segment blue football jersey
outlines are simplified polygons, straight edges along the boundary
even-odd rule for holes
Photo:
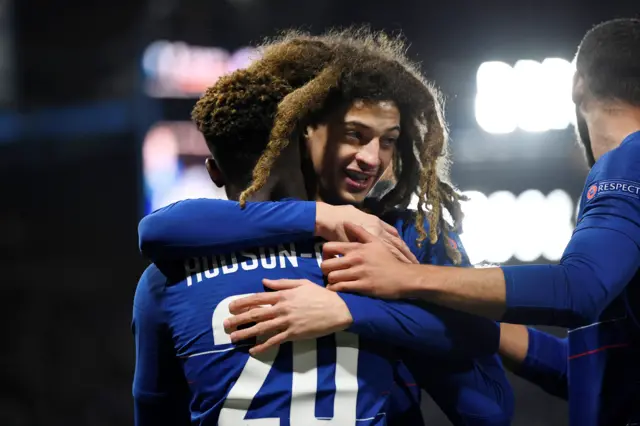
[[[552,393],[569,397],[570,425],[583,426],[625,426],[640,423],[640,325],[638,321],[640,310],[640,131],[626,137],[619,146],[600,157],[588,175],[580,202],[577,224],[559,265],[508,266],[503,268],[507,285],[507,310],[503,319],[507,322],[564,326],[570,329],[566,341],[531,330],[528,357],[524,364],[524,374]]]
[[[593,324],[570,330],[568,338],[569,399],[572,425],[625,425],[640,421],[640,324],[637,320],[640,316],[640,259],[630,260],[631,269],[617,267],[616,274],[630,274],[629,278],[617,280],[626,283],[621,292],[611,289],[610,297],[611,301]],[[618,148],[603,155],[594,165],[587,179],[580,203],[576,233],[592,229],[612,230],[628,237],[636,246],[640,246],[640,131],[628,137]],[[602,250],[608,250],[606,242],[601,240]]]
[[[323,278],[319,265],[321,258],[321,245],[308,241],[189,259],[183,262],[149,267],[140,282],[135,297],[134,328],[138,340],[150,333],[148,322],[155,323],[151,328],[165,328],[172,347],[165,357],[177,357],[190,392],[190,409],[192,422],[203,425],[282,425],[303,426],[316,424],[357,425],[384,425],[389,392],[392,386],[395,354],[387,347],[372,343],[353,334],[344,332],[318,339],[284,344],[263,354],[253,357],[248,354],[251,341],[232,344],[222,322],[229,316],[229,304],[237,298],[263,291],[262,278],[307,278],[322,286]],[[157,393],[157,389],[145,390],[144,365],[136,369],[133,394]],[[152,312],[149,320],[139,317]],[[167,383],[167,389],[179,385]],[[156,388],[157,381],[150,385]]]
[[[359,374],[358,424],[385,420],[398,425],[423,425],[419,407],[419,387],[430,381],[430,392],[439,392],[438,403],[455,424],[507,425],[512,412],[512,393],[501,366],[495,362],[499,331],[497,325],[491,321],[436,306],[421,306],[405,301],[385,301],[339,292],[354,318],[349,330],[359,335],[360,358],[359,366],[378,374]],[[141,251],[163,269],[154,271],[163,283],[153,292],[169,294],[177,282],[192,288],[228,273],[234,278],[250,279],[249,291],[237,280],[226,290],[225,297],[262,291],[261,278],[307,278],[319,284],[323,281],[318,268],[320,245],[310,246],[315,224],[315,204],[297,201],[249,203],[244,210],[232,201],[198,199],[179,202],[162,209],[143,219],[139,227]],[[425,244],[420,249],[414,244],[418,234],[413,226],[413,212],[397,211],[384,218],[396,227],[413,252],[424,263],[451,264],[446,255],[445,244],[461,245],[457,235],[442,236],[436,245]],[[326,411],[332,409],[321,395],[333,395],[323,387],[316,400],[316,419],[327,419]],[[187,310],[181,299],[170,299],[163,295],[163,312]],[[393,345],[401,346],[401,358],[410,357],[416,380],[408,370],[396,361]],[[217,377],[202,375],[202,368],[188,381],[217,381]],[[148,361],[140,358],[135,377],[143,376]],[[254,417],[257,408],[253,405],[244,415],[247,420]],[[162,383],[150,372],[150,389]],[[244,250],[250,244],[264,246],[256,252]],[[134,394],[143,395],[142,384],[134,384]],[[275,407],[257,402],[265,414]],[[390,392],[389,407],[384,408],[385,416],[373,414],[386,405]],[[236,348],[248,359],[247,345]],[[201,415],[192,404],[191,411],[196,419],[201,419]],[[392,379],[393,367],[398,367],[395,387]],[[455,362],[474,356],[479,357],[473,362]],[[361,410],[368,404],[374,407],[370,414]],[[284,257],[270,262],[271,253]],[[443,357],[453,362],[446,366],[439,360]],[[292,350],[285,345],[280,349],[292,355]],[[303,264],[314,268],[305,271],[298,266]],[[299,241],[294,247],[284,241]],[[339,334],[330,341],[335,346]],[[462,249],[464,264],[469,263]],[[386,391],[382,383],[389,379]],[[187,256],[190,260],[174,262]],[[227,338],[227,349],[233,348]],[[317,340],[324,345],[327,338]],[[425,352],[433,357],[426,360]],[[239,274],[248,271],[255,275]],[[211,310],[207,305],[201,309]]]

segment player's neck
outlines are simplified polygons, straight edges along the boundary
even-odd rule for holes
[[[613,149],[617,148],[626,137],[635,132],[640,131],[640,108],[636,108],[626,105],[608,103],[604,103],[585,114],[585,117],[588,123],[589,133],[593,146],[597,158],[603,154]]]

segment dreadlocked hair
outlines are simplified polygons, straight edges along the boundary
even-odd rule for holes
[[[253,180],[251,186],[242,192],[239,200],[242,207],[247,199],[266,184],[271,170],[279,155],[288,145],[291,137],[292,130],[297,124],[299,119],[297,112],[305,109],[312,110],[318,108],[326,98],[327,94],[318,88],[329,87],[337,83],[338,72],[332,68],[326,68],[317,77],[298,89],[287,95],[278,106],[274,125],[270,133],[269,141],[252,174]]]
[[[332,108],[341,103],[346,105],[357,99],[377,101],[393,100],[401,112],[401,132],[393,165],[396,185],[376,202],[375,213],[382,214],[397,207],[406,208],[415,192],[418,197],[416,224],[419,246],[428,236],[430,243],[436,243],[439,235],[449,229],[459,228],[456,218],[461,217],[459,202],[462,198],[448,182],[448,167],[438,167],[448,162],[447,133],[442,115],[441,97],[438,90],[423,78],[417,65],[407,59],[405,43],[402,39],[364,29],[349,29],[316,36],[294,31],[287,32],[261,46],[262,57],[250,66],[247,72],[277,76],[291,86],[291,91],[277,104],[268,143],[253,171],[251,184],[240,196],[241,206],[253,194],[264,186],[275,162],[282,151],[304,126],[320,122]],[[443,208],[447,210],[455,220],[452,228],[443,218]],[[449,256],[458,264],[460,255],[455,248]]]

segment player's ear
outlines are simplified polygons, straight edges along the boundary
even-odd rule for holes
[[[226,182],[225,181],[224,176],[216,162],[213,158],[207,158],[205,161],[206,168],[211,179],[216,186],[220,188],[224,186]]]
[[[300,133],[300,140],[304,142],[307,142],[309,139],[311,133],[313,132],[314,128],[313,126],[309,125],[308,124]]]
[[[584,78],[580,72],[576,71],[573,78],[572,93],[572,100],[576,106],[580,106],[583,100],[585,93],[585,82]]]

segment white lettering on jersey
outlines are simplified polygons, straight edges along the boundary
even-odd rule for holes
[[[267,269],[299,267],[299,258],[305,259],[315,257],[319,266],[322,260],[322,242],[314,245],[314,254],[299,252],[294,242],[284,244],[278,244],[277,248],[269,247],[260,247],[257,254],[246,251],[234,252],[228,254],[194,258],[187,259],[183,264],[188,287],[192,286],[194,282],[199,283],[206,279],[212,279],[222,275],[234,274],[239,271],[251,271],[260,267]],[[244,259],[239,263],[238,258]]]

